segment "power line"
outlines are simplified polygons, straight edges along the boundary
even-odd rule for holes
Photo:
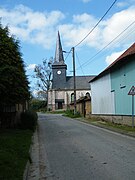
[[[65,59],[65,62],[72,50],[71,48],[69,52],[64,51],[66,54],[67,52],[67,55]]]
[[[119,37],[127,30],[135,23],[135,21],[134,21],[128,26],[120,33],[112,40],[105,46],[94,55],[88,60],[76,69],[77,70],[81,68],[83,67],[81,66],[86,66],[87,65],[91,62],[93,62],[89,60],[92,60],[99,54],[104,50],[111,44]],[[90,62],[89,63],[89,61],[90,61]]]
[[[82,67],[81,68],[81,72],[82,70],[83,75],[85,78],[86,82],[88,82],[88,81]],[[80,62],[80,60],[76,52],[76,56],[79,63],[81,66]]]
[[[80,66],[82,72],[85,77],[85,75],[81,65],[80,60],[76,52],[76,56]]]
[[[79,43],[74,46],[74,48],[81,44],[94,30],[103,19],[114,5],[115,4],[117,0],[115,0],[109,8],[105,13],[96,24],[91,30]],[[72,50],[72,48],[71,48],[66,57],[65,60],[65,62],[71,52]]]
[[[118,0],[115,0],[109,8],[105,13],[96,24],[90,31],[79,43],[74,46],[75,47],[76,47],[82,43],[94,30],[98,25],[104,18],[108,13],[117,1]]]
[[[116,37],[104,47],[93,56],[86,62],[84,64],[82,64],[83,67],[85,65],[85,66],[87,65],[94,60],[94,59],[98,54],[100,54],[102,51],[105,50],[109,45],[112,44],[117,38],[120,37],[130,26],[123,31],[123,32],[120,33],[117,37]],[[134,22],[135,23],[135,21]],[[132,25],[133,23],[131,25]],[[127,37],[127,36],[126,36]],[[90,60],[91,60],[91,61]],[[90,61],[90,62],[89,61]]]

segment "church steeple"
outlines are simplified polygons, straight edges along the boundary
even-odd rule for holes
[[[52,88],[55,89],[65,89],[66,85],[66,74],[67,66],[64,62],[63,52],[61,43],[59,31],[58,30],[58,34],[56,44],[55,56],[54,63],[52,65],[53,77],[52,84]]]
[[[64,65],[64,60],[62,47],[60,37],[59,30],[58,33],[56,44],[55,57],[55,62],[59,63],[59,61],[61,65],[63,63]]]

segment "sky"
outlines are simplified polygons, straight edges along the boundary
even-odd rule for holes
[[[32,88],[34,89],[36,82],[32,77],[35,65],[42,64],[43,59],[49,59],[55,56],[55,50],[58,31],[60,32],[62,46],[64,51],[70,52],[71,48],[75,46],[75,53],[76,75],[96,75],[101,72],[135,42],[135,0],[117,0],[114,5],[104,18],[87,38],[78,45],[77,44],[90,32],[114,1],[114,0],[39,0],[0,0],[0,12],[1,22],[4,27],[8,25],[11,34],[15,36],[15,38],[19,39],[20,43],[23,60],[26,65],[26,71]],[[65,61],[67,65],[67,75],[72,75],[72,53],[64,53]]]

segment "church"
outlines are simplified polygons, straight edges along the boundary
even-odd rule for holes
[[[62,47],[60,37],[59,31],[58,34],[56,44],[55,57],[54,61],[52,65],[52,86],[50,90],[48,92],[48,109],[52,110],[53,111],[60,109],[67,110],[65,109],[69,108],[71,103],[73,103],[74,99],[74,77],[72,76],[67,76],[66,72],[67,70],[67,65],[65,64]],[[89,82],[90,81],[96,76],[76,76],[76,99],[78,99],[87,95],[88,96],[92,95],[91,94]]]

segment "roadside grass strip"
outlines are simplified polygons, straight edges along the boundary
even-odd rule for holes
[[[25,168],[27,162],[30,157],[29,156],[29,150],[31,142],[31,138],[33,133],[31,130],[18,130],[14,129],[16,130],[0,130],[0,179],[3,180],[21,180],[23,179],[23,175]]]

